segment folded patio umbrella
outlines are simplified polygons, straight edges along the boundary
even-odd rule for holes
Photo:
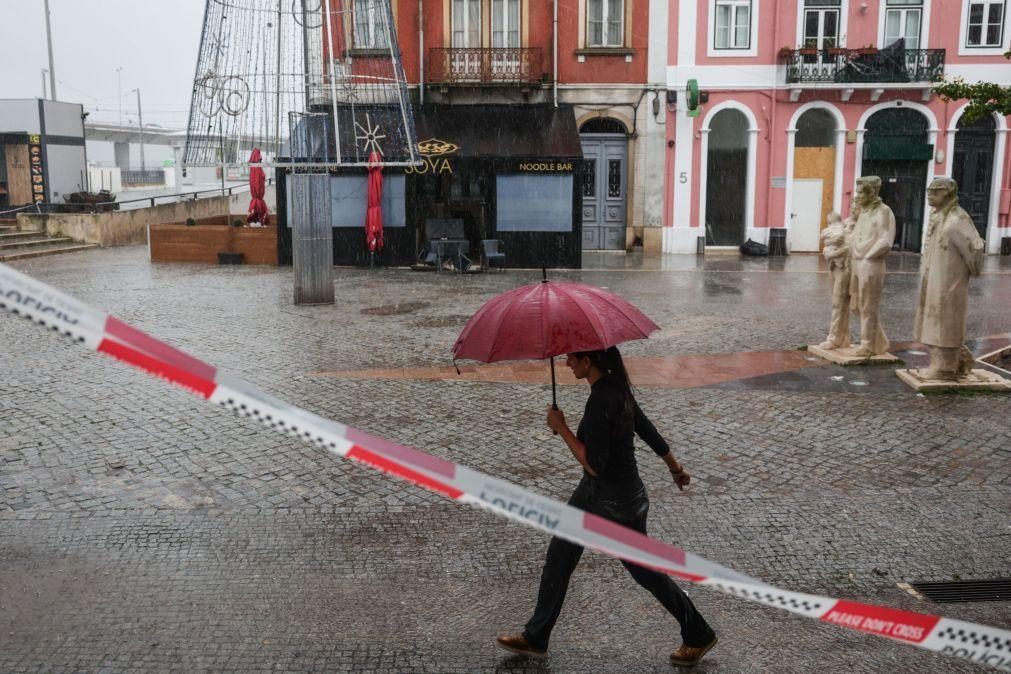
[[[369,251],[373,254],[382,249],[384,244],[383,233],[382,195],[383,183],[381,156],[374,150],[369,158],[367,189],[367,206],[365,227],[366,241]]]
[[[260,223],[265,226],[269,225],[268,207],[264,200],[266,179],[263,169],[259,167],[251,167],[249,175],[251,200],[248,212],[247,223]],[[249,163],[259,163],[262,158],[259,148],[254,148],[249,159]]]
[[[554,356],[575,352],[600,350],[628,341],[646,338],[659,327],[627,301],[612,293],[592,285],[548,281],[545,274],[544,280],[506,292],[490,300],[478,310],[465,326],[453,347],[454,359],[467,359],[485,362],[534,359],[550,359],[552,380],[552,405],[556,404]]]

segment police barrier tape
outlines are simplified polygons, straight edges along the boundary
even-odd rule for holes
[[[108,355],[186,389],[241,416],[253,418],[268,427],[464,503],[480,507],[523,524],[610,555],[761,604],[1011,672],[1011,630],[896,609],[783,590],[617,524],[475,470],[353,429],[290,405],[222,372],[207,364],[69,296],[0,263],[0,308],[26,317],[96,351]]]

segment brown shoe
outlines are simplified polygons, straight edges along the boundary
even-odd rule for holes
[[[521,655],[536,657],[544,657],[547,650],[534,647],[523,635],[516,635],[514,636],[501,636],[497,638],[497,644],[501,647],[514,653]]]
[[[691,647],[683,644],[675,651],[671,654],[670,659],[673,665],[684,667],[693,667],[700,661],[705,654],[717,644],[719,637],[714,635],[713,639],[709,644],[698,647]]]

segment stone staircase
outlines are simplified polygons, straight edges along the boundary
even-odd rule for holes
[[[85,244],[79,243],[68,237],[52,237],[44,232],[28,231],[19,230],[16,220],[10,219],[0,219],[0,262],[66,253],[96,248],[99,244]]]

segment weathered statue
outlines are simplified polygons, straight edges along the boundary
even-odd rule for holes
[[[878,197],[882,180],[876,176],[864,176],[857,179],[859,210],[851,238],[851,302],[860,316],[860,343],[852,355],[868,357],[886,353],[889,347],[889,341],[880,323],[879,310],[885,275],[885,258],[892,246],[895,236],[895,220],[892,210]]]
[[[969,278],[980,274],[984,257],[984,244],[967,212],[957,204],[957,183],[949,178],[938,178],[931,183],[927,191],[928,204],[933,208],[929,221],[920,270],[919,300],[914,329],[914,338],[929,347],[930,364],[928,369],[914,372],[924,380],[959,380],[970,373],[973,361],[972,355],[963,344],[966,330]]]
[[[832,287],[832,313],[828,336],[818,347],[827,350],[849,347],[851,343],[849,324],[851,271],[850,256],[850,237],[854,221],[852,216],[844,221],[837,212],[831,212],[827,217],[828,224],[820,236],[824,240],[823,255],[829,264],[829,274]]]

